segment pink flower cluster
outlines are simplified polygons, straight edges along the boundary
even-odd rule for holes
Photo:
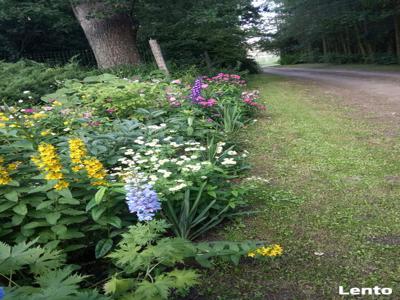
[[[265,106],[261,104],[256,102],[259,97],[259,91],[257,90],[253,90],[255,91],[246,91],[242,93],[242,101],[249,105],[257,108],[261,110],[265,110],[266,108]]]
[[[205,80],[209,81],[220,82],[227,82],[242,85],[246,84],[246,81],[242,79],[240,75],[233,74],[219,73],[219,74],[213,77],[209,78],[206,77]]]
[[[167,94],[167,99],[170,105],[170,106],[174,107],[178,107],[182,105],[181,104],[180,101],[176,99],[176,97],[168,95]]]
[[[197,105],[198,104],[203,107],[211,107],[217,104],[217,101],[215,99],[211,98],[207,100],[203,97],[200,96],[198,99]]]

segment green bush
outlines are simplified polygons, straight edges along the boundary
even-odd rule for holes
[[[167,104],[165,90],[164,90],[168,83],[155,79],[151,81],[145,81],[122,79],[114,75],[108,73],[97,76],[86,77],[82,80],[67,80],[59,90],[42,98],[45,101],[51,101],[56,99],[67,106],[81,105],[95,109],[97,114],[104,115],[114,115],[120,117],[126,117],[133,116],[138,108],[157,107]]]
[[[99,71],[83,68],[74,63],[71,63],[64,66],[59,66],[51,67],[45,64],[33,62],[35,61],[22,60],[16,63],[12,63],[0,62],[0,100],[6,100],[7,103],[12,104],[21,99],[29,103],[37,103],[40,99],[41,96],[55,91],[64,80],[74,78],[81,79],[87,76],[93,75],[99,72]]]

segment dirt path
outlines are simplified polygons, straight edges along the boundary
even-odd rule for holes
[[[389,72],[353,71],[337,69],[288,68],[282,68],[271,67],[263,69],[264,73],[290,77],[295,80],[306,81],[319,86],[327,93],[337,96],[343,100],[343,104],[353,108],[362,116],[378,123],[383,123],[389,125],[391,135],[398,135],[400,127],[400,72]]]

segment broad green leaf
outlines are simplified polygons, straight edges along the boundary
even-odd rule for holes
[[[111,249],[113,245],[113,240],[111,239],[101,239],[96,245],[95,250],[95,254],[96,258],[100,258],[106,255]]]
[[[4,195],[6,199],[7,199],[14,202],[18,202],[18,193],[16,191],[12,191],[8,193],[7,193]]]
[[[105,194],[107,190],[107,187],[102,187],[96,192],[95,196],[95,200],[96,204],[99,204],[102,200],[103,199]]]
[[[11,202],[7,202],[5,203],[0,205],[0,213],[1,213],[7,210],[15,205],[15,203]]]
[[[26,204],[22,203],[19,204],[13,208],[13,211],[18,214],[21,215],[26,215],[28,211]]]
[[[94,221],[97,221],[105,211],[107,209],[104,207],[96,207],[91,210],[91,214]]]
[[[61,224],[53,226],[52,225],[51,230],[58,235],[62,235],[67,232],[67,227],[64,225],[59,225]]]
[[[112,225],[117,228],[121,228],[122,226],[122,222],[120,218],[116,216],[111,217],[107,218],[106,222],[111,225]]]
[[[48,201],[45,201],[39,204],[36,208],[36,210],[40,210],[48,207],[54,203],[54,201],[52,200]]]
[[[61,216],[61,213],[57,212],[52,212],[54,213],[50,213],[46,215],[46,219],[49,224],[54,225],[55,225]]]
[[[76,199],[72,198],[67,198],[63,197],[61,198],[57,201],[61,204],[80,205],[80,201]]]

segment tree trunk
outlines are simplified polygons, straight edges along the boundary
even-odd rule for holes
[[[366,55],[366,52],[361,39],[358,27],[359,26],[355,25],[355,32],[357,40],[357,42],[360,52],[364,59],[365,59]]]
[[[328,53],[327,48],[327,44],[325,36],[324,38],[323,36],[322,40],[323,56],[326,57],[327,55],[327,51]]]
[[[395,39],[396,51],[398,63],[400,64],[400,15],[395,15],[394,18],[395,35]]]
[[[73,11],[83,30],[93,51],[99,68],[109,68],[121,65],[136,65],[140,63],[140,56],[137,48],[136,39],[136,31],[131,18],[127,13],[121,12],[113,12],[112,9],[100,1],[87,2],[73,6]]]

